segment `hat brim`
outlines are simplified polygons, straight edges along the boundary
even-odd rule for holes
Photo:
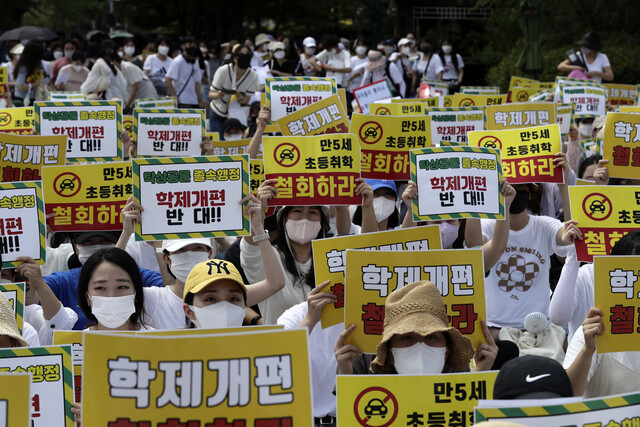
[[[230,280],[234,282],[240,286],[245,294],[246,296],[247,289],[245,284],[241,281],[237,280],[232,277],[228,276],[224,276],[222,277],[216,277],[206,280],[204,280],[191,288],[188,293],[197,294],[210,285],[215,283],[221,280]]]
[[[29,347],[28,343],[22,336],[18,334],[14,331],[9,328],[3,326],[3,327],[0,328],[0,335],[2,335],[15,339],[19,342],[22,347]]]
[[[601,49],[601,45],[597,44],[593,44],[593,43],[583,38],[575,43],[579,46],[588,48],[592,50],[598,51]]]

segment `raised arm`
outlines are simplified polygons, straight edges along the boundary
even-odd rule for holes
[[[564,326],[570,321],[574,308],[574,300],[576,284],[579,268],[576,252],[575,250],[570,250],[563,267],[557,285],[550,302],[549,313],[551,322],[559,326]]]
[[[51,289],[45,282],[41,273],[40,267],[31,257],[20,257],[16,260],[23,263],[16,267],[16,273],[17,273],[29,279],[29,285],[34,287],[38,295],[42,307],[45,320],[50,320],[63,306]]]
[[[602,320],[603,313],[600,309],[593,307],[590,310],[585,320],[582,325],[584,337],[584,345],[573,362],[566,370],[573,386],[574,396],[582,396],[586,389],[588,382],[588,377],[596,347],[596,336],[603,334],[604,328],[604,324]]]
[[[269,107],[263,106],[256,120],[256,131],[249,144],[247,148],[247,152],[252,160],[253,159],[257,158],[257,154],[259,150],[260,145],[262,141],[262,137],[266,128],[267,124],[270,120],[271,116]]]
[[[407,186],[403,192],[401,198],[407,209],[400,228],[408,228],[415,227],[416,223],[413,221],[413,217],[412,208],[413,199],[417,199],[417,188],[415,182],[409,180]]]
[[[512,202],[516,194],[516,190],[511,186],[504,177],[501,182],[501,192],[505,200],[505,219],[496,221],[492,238],[482,245],[484,260],[484,267],[485,271],[490,270],[500,259],[507,246],[509,236],[510,218],[509,210]],[[481,228],[478,226],[480,234],[479,238],[483,239]],[[478,237],[474,235],[474,240],[478,241]],[[469,221],[467,218],[467,227],[469,227]],[[468,248],[472,246],[467,242]],[[465,240],[467,236],[465,228]],[[479,220],[475,220],[479,224]]]

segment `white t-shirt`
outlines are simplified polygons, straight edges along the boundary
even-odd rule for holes
[[[130,62],[122,61],[121,64],[121,70],[127,83],[127,101],[131,94],[132,86],[137,83],[138,84],[135,99],[143,99],[156,98],[158,95],[156,90],[149,78],[138,66]]]
[[[420,76],[424,75],[427,80],[437,80],[438,74],[443,71],[444,71],[444,67],[440,58],[437,54],[431,54],[431,56],[428,60],[424,60],[424,56],[420,56],[420,59],[414,63],[413,70],[417,72]]]
[[[593,62],[589,63],[583,55],[580,52],[579,55],[587,67],[585,73],[590,71],[594,71],[603,72],[605,67],[609,67],[611,66],[607,55],[602,53],[598,52]],[[595,77],[589,77],[589,79],[595,80],[599,83],[601,83],[603,78],[594,76]]]
[[[253,56],[250,63],[250,67],[254,69],[260,68],[260,67],[264,66],[265,62],[269,60],[270,56],[268,52],[260,52],[256,50],[256,51],[253,52]]]
[[[351,56],[351,66],[352,70],[349,75],[350,81],[349,79],[348,89],[351,93],[355,89],[361,86],[362,80],[364,75],[364,71],[368,62],[368,57],[360,58],[357,56]],[[355,73],[360,73],[360,75],[353,78],[352,77]]]
[[[362,86],[387,78],[393,90],[397,84],[401,96],[404,97],[406,93],[406,84],[403,78],[401,69],[394,63],[390,62],[388,69],[388,75],[387,75],[384,67],[379,70],[372,72],[366,69],[363,76],[361,86]]]
[[[544,216],[529,216],[529,223],[519,231],[510,230],[506,249],[498,262],[490,271],[489,276],[485,278],[485,296],[487,316],[487,323],[491,326],[502,327],[509,326],[524,330],[523,320],[525,316],[533,312],[540,312],[549,317],[550,291],[549,277],[550,255],[558,251],[556,243],[556,235],[563,225],[556,219]],[[483,236],[490,240],[494,232],[495,220],[483,220],[481,222]]]
[[[444,70],[442,78],[444,80],[452,80],[458,78],[458,74],[455,68],[450,55],[444,55]],[[464,68],[464,63],[461,56],[458,54],[456,54],[458,65],[458,69]]]
[[[121,71],[117,70],[117,74],[115,75],[103,58],[99,58],[95,63],[81,87],[81,91],[87,93],[91,93],[97,90],[103,77],[108,79],[109,83],[106,91],[105,98],[108,100],[115,98],[122,100],[125,100],[126,96],[126,81]]]
[[[183,308],[183,299],[176,295],[170,288],[166,287],[147,287],[143,288],[145,313],[144,322],[147,326],[157,330],[185,328],[187,326],[185,314]]]
[[[316,60],[320,63],[337,68],[351,68],[351,54],[343,48],[339,53],[332,54],[325,49],[316,56]],[[327,72],[325,76],[335,78],[337,86],[345,87],[348,81],[348,73],[336,72]]]
[[[217,69],[210,87],[210,91],[218,91],[222,90],[229,91],[238,91],[253,96],[258,89],[259,82],[257,74],[253,68],[248,68],[238,80],[237,75],[236,68],[234,64],[229,64],[221,66]],[[210,102],[210,106],[217,115],[223,117],[229,117],[229,105],[232,95],[227,93],[223,97],[218,99],[214,99]]]
[[[38,334],[34,327],[28,323],[24,321],[22,335],[25,340],[28,343],[29,347],[39,347],[40,345]]]
[[[173,61],[173,59],[167,56],[165,60],[163,61],[158,58],[156,54],[152,54],[146,58],[143,66],[143,70],[149,70],[149,77],[158,77],[163,79],[167,73]]]
[[[591,307],[595,305],[594,287],[595,277],[593,264],[587,264],[579,268],[576,280],[574,296],[572,308],[572,314],[568,324],[568,331],[567,340],[570,341],[585,319]]]
[[[62,243],[56,248],[52,248],[47,245],[46,250],[46,265],[39,266],[43,277],[59,271],[69,271],[68,263],[69,259],[74,253],[73,247],[71,243]]]
[[[196,90],[196,83],[200,82],[202,77],[202,72],[197,61],[192,64],[188,63],[182,55],[178,55],[173,61],[167,72],[166,77],[172,79],[175,92],[178,97],[178,102],[181,104],[189,104],[194,105],[198,104],[198,98]]]
[[[134,235],[132,234],[127,242],[125,251],[135,260],[138,267],[143,268],[161,273],[156,254],[155,248],[145,241],[136,241]]]

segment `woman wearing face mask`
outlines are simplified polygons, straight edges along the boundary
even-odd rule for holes
[[[148,75],[155,88],[159,96],[164,96],[168,95],[168,92],[165,80],[166,74],[170,67],[173,60],[168,56],[170,50],[169,39],[162,38],[157,41],[157,53],[147,56],[143,66],[143,72]]]
[[[373,208],[377,225],[376,231],[383,231],[396,229],[400,224],[400,215],[396,206],[397,196],[397,189],[394,181],[388,180],[366,179],[365,182],[372,188],[374,197],[373,202]],[[352,222],[357,226],[362,226],[363,222],[363,215],[366,215],[366,210],[364,206],[358,206],[355,210],[353,215]]]
[[[356,55],[351,57],[351,64],[352,70],[349,76],[348,92],[351,92],[361,86],[364,73],[368,59],[367,55],[368,49],[366,42],[363,40],[356,40],[355,51]]]
[[[432,81],[441,81],[444,68],[440,56],[433,53],[431,41],[425,37],[420,40],[419,49],[421,53],[419,60],[414,63],[412,81],[412,90],[415,91],[419,85],[419,82],[424,79]]]
[[[311,76],[316,76],[320,73],[316,70],[310,60],[314,57],[317,48],[315,39],[312,37],[306,37],[303,41],[303,50],[300,54],[299,59],[298,75]]]
[[[54,43],[51,47],[51,57],[52,59],[48,62],[52,63],[61,58],[64,56],[64,52],[63,47],[61,43]]]
[[[133,39],[127,39],[123,45],[123,55],[122,60],[129,62],[135,65],[142,70],[143,66],[142,62],[135,54],[136,48]]]
[[[42,45],[36,42],[29,42],[25,47],[12,73],[15,81],[14,99],[22,101],[25,107],[31,104],[35,99],[36,91],[38,87],[44,87],[45,73],[42,65],[43,49]]]
[[[330,36],[325,39],[324,45],[325,49],[314,57],[309,60],[317,72],[326,71],[326,77],[331,77],[335,79],[338,87],[346,87],[348,83],[348,75],[351,71],[351,55],[345,50],[340,48],[338,40],[335,36]]]
[[[126,100],[126,90],[127,82],[123,75],[114,64],[112,59],[115,54],[114,50],[109,48],[102,48],[100,52],[99,57],[91,69],[85,81],[81,86],[81,91],[87,94],[96,94],[102,99],[110,100],[115,98],[121,100]]]
[[[146,74],[142,70],[132,63],[127,61],[121,60],[118,55],[112,55],[111,60],[123,75],[127,84],[126,89],[127,96],[123,103],[123,110],[126,114],[130,114],[135,104],[135,100],[140,99],[158,98],[157,91]]]
[[[363,354],[356,346],[345,343],[346,338],[355,329],[355,325],[348,327],[341,333],[334,350],[338,365],[338,374],[344,375],[359,374],[400,374],[415,375],[463,372],[469,371],[469,363],[474,357],[477,371],[490,370],[496,358],[498,349],[484,321],[480,322],[486,339],[475,351],[470,340],[448,324],[445,305],[436,286],[427,280],[412,283],[394,291],[388,296],[385,305],[385,315],[382,338],[376,349],[376,355]]]
[[[580,47],[580,52],[576,55],[580,58],[581,64],[572,64],[568,58],[558,65],[558,70],[562,72],[569,72],[569,77],[573,77],[577,71],[580,77],[596,80],[600,84],[602,80],[611,81],[615,78],[608,58],[606,54],[599,52],[601,48],[600,37],[595,33],[591,32],[586,34],[583,38],[575,43]]]
[[[273,58],[268,61],[268,63],[271,75],[275,77],[286,77],[294,75],[297,63],[290,61],[287,57],[284,42],[277,42],[272,45]]]
[[[74,51],[71,64],[65,66],[60,69],[55,84],[55,89],[63,91],[80,91],[80,88],[87,78],[89,71],[83,64],[84,62],[84,54],[80,51]]]
[[[256,72],[250,66],[253,55],[250,48],[245,45],[234,46],[233,55],[233,62],[219,67],[215,74],[209,90],[210,108],[210,119],[209,132],[222,132],[224,122],[229,116],[229,105],[232,95],[235,95],[241,106],[247,106],[254,93],[258,90],[259,82]]]
[[[464,63],[461,56],[454,51],[452,41],[450,37],[446,37],[441,40],[439,56],[444,66],[444,71],[441,79],[450,83],[450,94],[457,90],[463,80],[464,72]]]

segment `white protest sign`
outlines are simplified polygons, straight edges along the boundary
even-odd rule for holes
[[[467,135],[468,132],[478,130],[484,130],[485,126],[485,110],[481,107],[450,107],[448,108],[425,108],[425,114],[431,117],[431,142],[432,146],[444,145],[442,141],[454,143],[468,144]]]
[[[316,102],[337,94],[337,86],[335,80],[330,78],[310,77],[284,77],[282,78],[267,78],[265,84],[266,106],[270,107],[271,111],[271,121],[274,122],[284,117]]]
[[[575,118],[604,116],[606,113],[606,88],[596,85],[583,85],[579,83],[568,83],[561,85],[562,103],[571,103],[575,104]]]
[[[158,110],[144,110],[134,109],[134,134],[136,135],[138,156],[199,156],[202,152],[201,145],[202,137],[205,133],[205,115],[204,110],[170,109]]]
[[[353,90],[353,94],[356,101],[361,112],[365,114],[369,114],[369,105],[375,102],[390,99],[393,97],[388,81],[384,79],[359,87]]]

